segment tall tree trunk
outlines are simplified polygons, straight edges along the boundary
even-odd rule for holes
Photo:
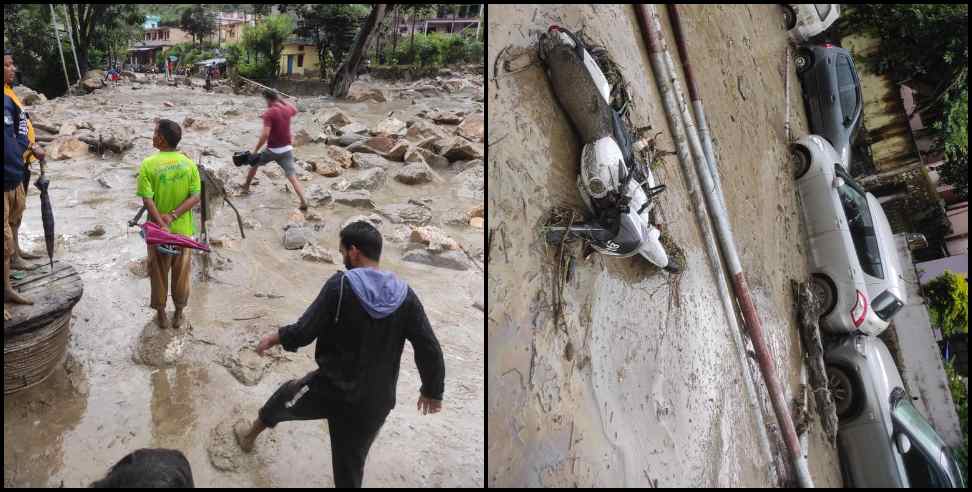
[[[395,4],[376,4],[365,22],[361,27],[356,37],[354,45],[344,62],[337,69],[331,85],[331,94],[336,97],[346,97],[352,82],[356,79],[358,70],[366,54],[369,42],[373,37],[386,13],[389,6],[393,6]]]
[[[396,6],[395,9],[394,26],[393,49],[393,54],[397,49],[397,42],[399,35],[399,6]]]
[[[410,16],[412,21],[411,31],[411,35],[409,51],[412,51],[414,48],[415,23],[416,21],[416,13],[413,9]]]

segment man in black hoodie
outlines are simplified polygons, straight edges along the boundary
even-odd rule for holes
[[[241,448],[247,452],[252,451],[257,435],[283,421],[328,419],[331,439],[332,463],[336,487],[360,487],[367,454],[387,416],[395,405],[400,362],[405,340],[411,342],[422,383],[417,407],[424,414],[440,412],[444,387],[445,371],[443,354],[418,297],[407,284],[392,273],[378,269],[382,243],[381,233],[368,223],[359,221],[347,225],[340,233],[340,250],[348,271],[335,273],[325,284],[317,298],[297,322],[263,338],[257,348],[259,354],[278,344],[290,352],[317,340],[315,358],[319,368],[302,378],[290,381],[281,386],[259,412],[259,416],[250,426],[242,420],[233,428]]]

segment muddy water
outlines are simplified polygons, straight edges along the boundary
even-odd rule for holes
[[[70,352],[82,369],[70,377],[60,368],[46,385],[4,398],[4,483],[15,486],[86,486],[127,453],[141,447],[165,447],[183,450],[192,465],[197,486],[333,486],[327,425],[321,422],[285,424],[261,437],[257,451],[235,472],[220,472],[209,463],[213,429],[228,419],[251,418],[279,385],[314,368],[312,347],[277,357],[254,386],[242,385],[220,362],[300,316],[338,265],[302,261],[298,252],[282,248],[282,228],[298,203],[294,194],[284,190],[285,177],[259,173],[253,196],[231,198],[246,219],[260,224],[241,241],[233,212],[224,206],[210,223],[210,238],[230,238],[225,247],[215,249],[211,281],[200,279],[201,259],[196,255],[188,326],[177,332],[158,333],[148,306],[149,280],[131,273],[129,266],[147,255],[143,241],[126,223],[141,204],[133,193],[138,162],[150,154],[154,118],[223,117],[226,123],[206,131],[184,129],[181,148],[196,159],[205,147],[218,155],[201,157],[200,162],[215,169],[231,165],[232,151],[251,149],[257,140],[263,103],[261,97],[203,94],[197,89],[121,85],[83,98],[62,98],[33,109],[38,118],[59,123],[76,118],[109,125],[127,124],[137,137],[134,148],[121,156],[110,154],[49,162],[52,195],[59,238],[56,255],[73,263],[81,273],[86,292],[74,311]],[[445,410],[436,416],[419,416],[414,406],[421,383],[407,344],[398,389],[398,404],[372,448],[365,474],[365,486],[483,486],[483,313],[471,305],[483,293],[483,276],[476,267],[462,273],[399,260],[406,244],[387,240],[397,226],[384,219],[382,227],[386,240],[381,266],[402,275],[419,295],[445,352],[447,370]],[[392,111],[404,121],[422,109],[481,111],[468,94],[431,99],[391,100],[387,103],[344,104],[327,98],[307,98],[291,129],[320,133],[312,117],[321,108],[339,107],[356,120],[372,125]],[[456,196],[451,171],[439,171],[444,181],[410,188],[391,179],[372,197],[378,206],[428,198],[436,226],[445,213],[482,204]],[[314,241],[337,252],[339,227],[350,216],[372,212],[333,204],[314,209],[324,221],[307,223]],[[31,193],[21,237],[26,250],[44,248],[36,193]],[[483,249],[482,230],[440,225],[474,256]],[[295,149],[297,159],[313,159],[323,147],[312,144]],[[317,184],[326,189],[337,179],[310,174],[303,187]],[[83,234],[100,224],[107,233],[95,239]],[[234,168],[231,179],[242,183],[245,171]],[[222,116],[232,108],[240,116]],[[97,183],[103,177],[111,189]]]
[[[767,459],[758,446],[754,415],[741,378],[756,370],[755,363],[740,367],[677,158],[667,157],[658,174],[668,188],[658,203],[664,228],[687,253],[688,268],[677,282],[637,258],[617,260],[594,256],[584,261],[578,249],[567,249],[577,260],[576,273],[564,292],[565,323],[555,327],[552,305],[555,252],[540,241],[539,220],[552,205],[580,206],[575,186],[578,146],[565,114],[558,108],[541,67],[529,63],[537,38],[551,23],[584,32],[606,48],[620,65],[633,100],[632,124],[663,132],[656,142],[664,151],[674,148],[634,14],[630,6],[522,6],[489,6],[488,93],[491,147],[488,164],[490,228],[497,230],[489,270],[489,485],[494,486],[731,486],[776,486],[766,475]],[[789,399],[799,383],[800,351],[788,281],[806,276],[806,263],[793,182],[784,166],[786,145],[783,139],[785,34],[778,6],[696,6],[684,8],[683,19],[722,170],[722,181],[741,257],[756,298],[769,348]],[[817,424],[811,428],[810,467],[817,485],[840,485],[835,451],[823,442]],[[791,124],[795,136],[806,130],[796,78],[790,68]],[[495,60],[503,48],[521,71],[508,73]],[[771,410],[766,415],[775,451],[781,444]],[[756,371],[762,407],[771,408]],[[662,7],[663,28],[673,44]]]

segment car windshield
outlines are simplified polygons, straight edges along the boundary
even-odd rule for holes
[[[825,20],[831,9],[831,4],[814,4],[818,14],[821,21]]]
[[[884,321],[888,321],[903,307],[903,303],[899,298],[889,291],[885,291],[872,300],[872,308],[879,317]]]
[[[892,415],[896,432],[902,432],[908,437],[912,444],[911,450],[903,456],[911,486],[919,488],[965,487],[964,477],[948,448],[936,432],[921,415],[906,396],[903,396],[904,392],[898,388],[895,392],[898,396],[893,406]]]
[[[837,188],[838,194],[847,219],[849,229],[860,264],[864,272],[873,277],[884,279],[884,273],[876,233],[864,191],[850,177],[839,163],[836,167],[837,173],[845,183]]]

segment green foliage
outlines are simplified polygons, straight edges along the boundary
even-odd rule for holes
[[[275,15],[266,18],[255,26],[244,28],[242,45],[248,50],[258,54],[259,61],[255,60],[240,67],[240,74],[246,77],[251,77],[245,73],[267,75],[259,78],[275,78],[279,70],[279,65],[278,61],[283,48],[283,44],[294,30],[294,24],[292,18],[286,15]]]
[[[399,43],[397,50],[389,46],[383,50],[387,65],[414,65],[429,66],[447,64],[454,64],[466,62],[473,63],[483,63],[483,43],[472,38],[431,33],[427,35],[419,33],[415,35],[414,44],[408,43]]]
[[[265,80],[274,78],[279,65],[275,60],[271,60],[264,58],[254,58],[248,62],[244,60],[238,64],[238,70],[240,75],[247,78]]]
[[[946,337],[959,332],[968,333],[968,284],[964,278],[947,270],[940,276],[925,286],[923,293],[928,302],[932,320],[934,324],[942,329],[942,334]]]
[[[335,64],[339,63],[351,48],[354,42],[355,36],[362,22],[369,14],[369,8],[361,4],[298,4],[295,11],[297,18],[296,34],[314,40],[322,62],[320,67],[322,78],[327,78],[327,73],[335,68]]]

